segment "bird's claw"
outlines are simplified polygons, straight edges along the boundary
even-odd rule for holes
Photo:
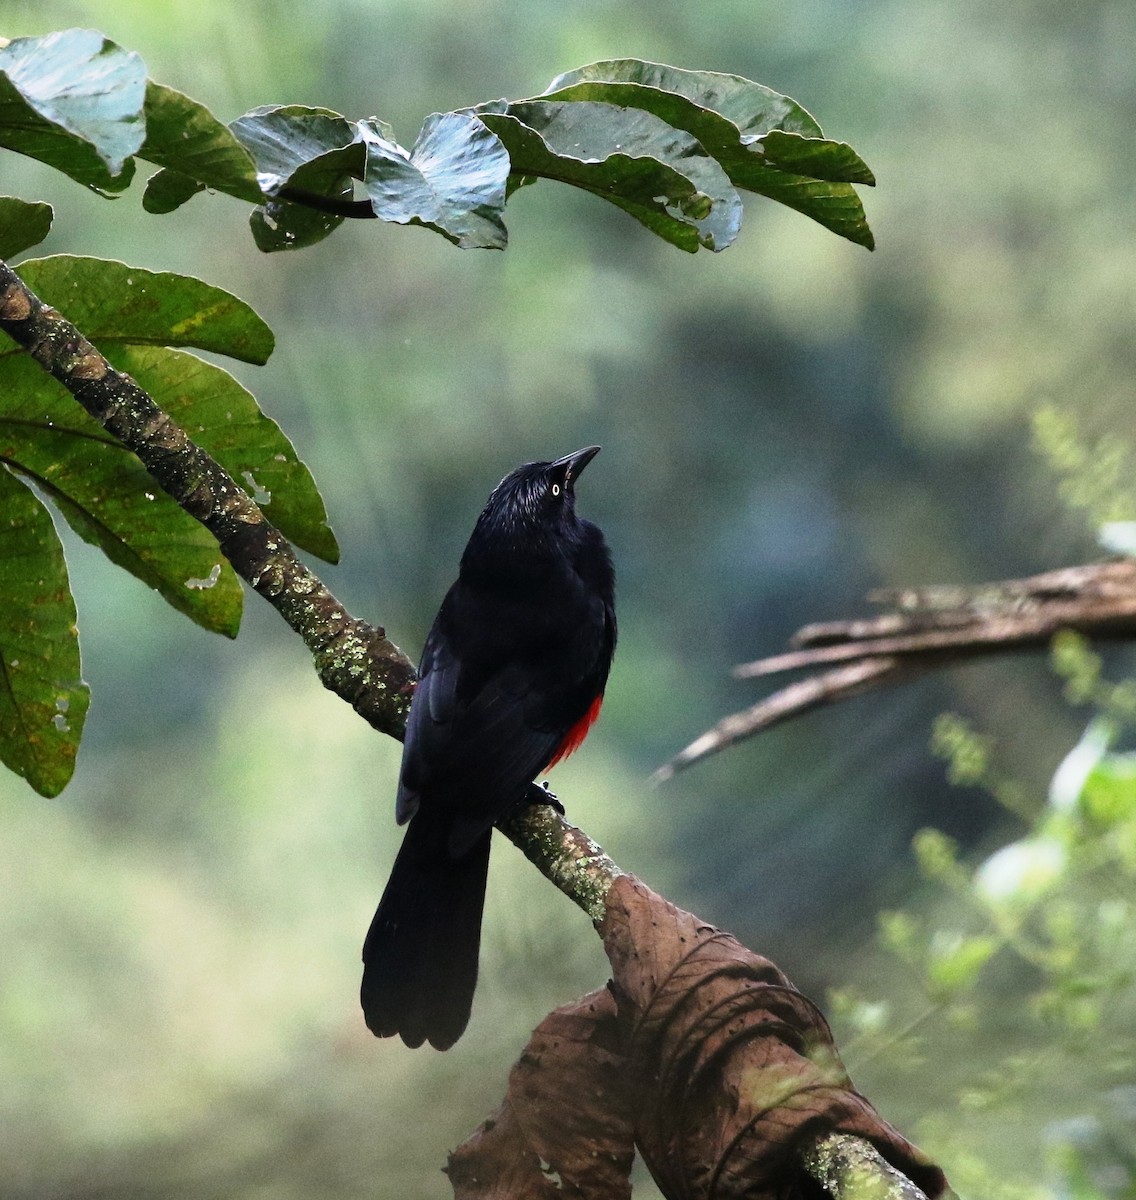
[[[561,816],[565,816],[565,809],[555,794],[550,789],[549,782],[545,780],[538,784],[534,781],[530,786],[525,798],[526,805],[546,805],[551,807]]]

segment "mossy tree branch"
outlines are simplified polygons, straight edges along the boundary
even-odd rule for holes
[[[71,323],[36,297],[6,263],[0,262],[0,328],[70,392],[83,409],[137,456],[157,483],[189,514],[208,529],[237,573],[274,607],[311,650],[318,674],[323,684],[349,703],[373,728],[401,740],[416,677],[412,662],[386,636],[384,630],[351,616],[321,580],[299,558],[288,540],[275,528],[248,493],[128,376],[118,372]]]

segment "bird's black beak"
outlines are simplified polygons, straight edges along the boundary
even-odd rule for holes
[[[561,458],[550,464],[550,470],[562,472],[565,487],[570,489],[578,476],[601,449],[599,446],[589,446]]]

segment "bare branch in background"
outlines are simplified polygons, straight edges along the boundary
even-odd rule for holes
[[[740,678],[757,678],[799,669],[816,673],[787,686],[744,711],[723,719],[654,773],[655,781],[667,780],[678,771],[763,730],[811,710],[880,687],[904,682],[928,671],[984,657],[1043,646],[1061,629],[1073,630],[1091,638],[1117,640],[1136,638],[1136,560],[1124,559],[1060,569],[1035,576],[968,587],[947,586],[874,592],[868,599],[894,609],[877,617],[805,625],[792,639],[794,650],[738,666],[733,673]]]

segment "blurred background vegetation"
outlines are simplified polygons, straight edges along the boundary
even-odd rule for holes
[[[94,26],[143,56],[153,78],[186,91],[227,121],[256,104],[302,102],[387,120],[407,145],[427,112],[539,92],[561,70],[623,54],[746,75],[794,97],[873,166],[880,186],[864,198],[880,249],[870,255],[788,211],[751,197],[737,246],[688,258],[595,199],[547,184],[523,191],[508,208],[508,253],[460,252],[429,232],[354,222],[317,249],[265,258],[254,249],[237,201],[205,195],[171,218],[144,215],[135,188],[109,204],[29,162],[7,157],[3,191],[56,204],[56,229],[39,251],[94,254],[197,275],[252,302],[279,337],[270,365],[238,371],[314,471],[345,554],[324,576],[353,612],[382,624],[414,658],[488,489],[516,463],[602,443],[580,503],[606,530],[619,569],[621,642],[603,719],[584,752],[554,775],[572,818],[671,900],[731,929],[831,1007],[859,1086],[962,1185],[992,1196],[1133,1195],[1136,1059],[1116,1014],[1132,1016],[1131,974],[1114,981],[1096,1021],[1032,1003],[1065,984],[976,921],[963,879],[1002,845],[1019,844],[1086,720],[1041,656],[965,668],[779,728],[652,791],[644,776],[713,721],[759,695],[727,674],[731,664],[778,650],[799,624],[858,612],[870,587],[998,578],[1085,560],[1097,553],[1092,519],[1067,508],[1030,429],[1044,405],[1072,416],[1088,445],[1112,433],[1130,443],[1136,288],[1136,9],[1126,0],[990,5],[971,0],[747,3],[379,0],[0,0],[0,34]],[[444,1155],[498,1104],[508,1065],[544,1012],[607,978],[599,943],[585,921],[502,841],[494,854],[480,988],[469,1034],[445,1056],[372,1040],[356,1010],[359,947],[399,838],[391,816],[398,752],[319,686],[297,639],[254,597],[236,644],[203,633],[74,538],[68,540],[93,703],[75,782],[54,802],[0,776],[0,1192],[13,1198],[445,1196]],[[1132,825],[1108,858],[1064,879],[1064,942],[1076,957],[1086,921],[1132,927],[1117,880],[1132,884]],[[950,773],[930,746],[936,713],[964,713],[992,765]],[[1100,948],[1099,961],[1136,963],[1130,934]],[[949,961],[938,983],[919,939]],[[1117,650],[1104,669],[1119,679],[1134,663]],[[1026,817],[998,802],[1011,779]],[[966,732],[939,749],[957,763]]]

